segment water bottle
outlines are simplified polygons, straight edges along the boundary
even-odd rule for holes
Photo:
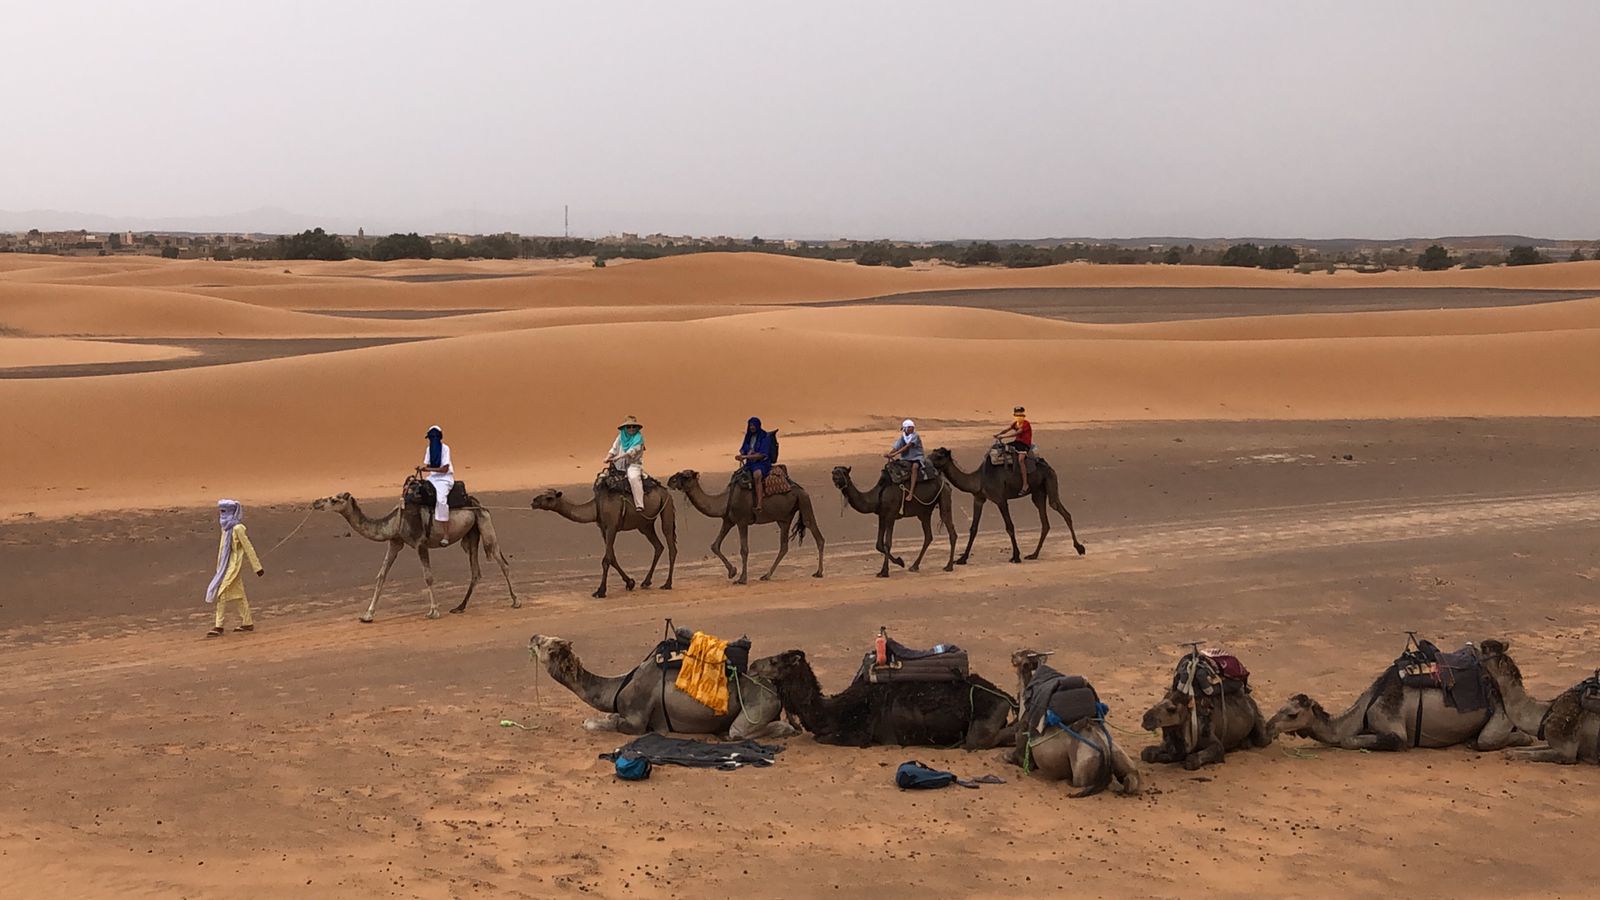
[[[888,665],[887,637],[881,629],[875,639],[875,655],[876,665],[881,666]]]

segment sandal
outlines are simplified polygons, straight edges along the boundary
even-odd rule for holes
[[[205,636],[209,638],[212,637],[221,636],[225,634],[225,630],[220,627],[216,627],[207,632]]]
[[[236,632],[253,632],[254,628],[253,624],[248,624],[246,625],[240,625],[233,630]]]

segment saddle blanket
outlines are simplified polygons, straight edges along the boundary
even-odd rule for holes
[[[407,506],[433,507],[436,502],[436,490],[432,482],[422,479],[411,479],[403,490],[402,499]],[[455,481],[447,495],[447,505],[449,509],[457,509],[479,506],[478,502],[467,493],[465,481]]]
[[[909,484],[911,473],[911,463],[901,460],[891,460],[884,467],[881,478],[884,482],[903,487]],[[938,485],[942,480],[942,475],[932,466],[925,462],[919,467],[918,486],[925,484]]]
[[[679,671],[691,649],[695,635],[700,633],[684,628],[675,628],[673,636],[661,641],[652,652],[651,656],[657,665],[668,672]],[[736,640],[725,643],[724,654],[725,665],[741,675],[747,670],[752,642],[746,635]]]
[[[1392,667],[1405,686],[1443,690],[1447,705],[1461,712],[1474,712],[1489,709],[1492,686],[1478,659],[1474,649],[1470,644],[1453,653],[1442,652],[1430,641],[1418,640],[1415,648],[1408,647],[1395,661]]]
[[[729,691],[726,656],[727,642],[698,631],[693,634],[689,647],[681,658],[680,671],[674,683],[678,690],[690,696],[719,715],[727,714],[729,707]]]
[[[792,483],[788,475],[786,466],[776,463],[763,481],[763,496],[771,496],[789,493],[792,489]],[[748,489],[752,488],[752,474],[750,470],[741,468],[735,471],[730,478],[730,486],[742,487]]]
[[[631,496],[631,488],[625,473],[609,469],[597,476],[593,486],[597,490],[605,490],[613,493]],[[647,493],[660,486],[660,482],[646,473],[642,478],[643,489]]]
[[[954,645],[939,645],[932,649],[919,650],[908,647],[886,637],[888,663],[882,666],[876,665],[876,651],[867,651],[852,684],[861,682],[874,683],[918,682],[925,683],[967,681],[970,672],[968,652]]]

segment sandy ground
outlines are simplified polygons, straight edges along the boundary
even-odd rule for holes
[[[901,292],[887,278],[972,279],[973,271],[832,272],[811,282],[748,258],[698,285],[665,261],[616,267],[414,266],[210,266],[0,258],[0,326],[39,339],[126,337],[214,354],[205,367],[69,376],[70,353],[37,361],[59,377],[0,380],[11,428],[31,451],[25,487],[0,503],[0,710],[14,726],[0,733],[0,866],[17,896],[678,896],[689,890],[741,896],[1002,896],[1039,888],[1098,896],[1335,895],[1588,896],[1600,867],[1584,850],[1600,801],[1600,773],[1451,750],[1388,755],[1335,752],[1292,740],[1200,773],[1147,768],[1145,795],[1076,801],[981,754],[932,749],[847,751],[793,738],[773,769],[722,773],[666,769],[644,784],[619,784],[596,756],[621,742],[579,728],[588,711],[528,662],[532,632],[569,637],[593,670],[620,673],[650,648],[665,618],[727,636],[750,633],[757,654],[805,648],[827,688],[840,689],[879,624],[910,644],[959,641],[995,681],[1015,647],[1057,649],[1059,666],[1094,678],[1128,747],[1185,640],[1220,642],[1245,658],[1264,707],[1302,690],[1340,707],[1398,652],[1407,628],[1448,644],[1507,636],[1535,694],[1548,696],[1592,672],[1600,597],[1600,301],[1566,299],[1507,307],[1398,295],[1388,312],[1332,310],[1297,296],[1292,314],[1178,321],[1150,294],[1114,325],[948,305],[799,308],[795,304]],[[813,545],[794,548],[772,583],[729,586],[706,550],[714,525],[683,505],[676,588],[588,598],[598,575],[597,532],[524,507],[534,486],[580,484],[594,469],[612,419],[631,411],[648,420],[653,471],[726,469],[729,428],[752,410],[785,427],[784,454],[816,496],[829,577],[812,580]],[[826,476],[834,462],[867,472],[904,411],[921,416],[930,442],[973,460],[1020,376],[1089,555],[1074,557],[1059,521],[1040,561],[1013,566],[997,517],[987,516],[970,566],[876,579],[869,520],[843,509]],[[467,478],[494,511],[525,606],[514,611],[491,569],[466,615],[429,621],[415,558],[401,558],[375,625],[357,623],[382,551],[304,501],[345,488],[381,510],[439,407]],[[207,609],[198,599],[216,552],[211,496],[241,495],[269,576],[250,584],[261,630],[206,642]],[[1585,265],[1388,279],[1391,285],[1600,292],[1600,268]],[[1069,266],[940,291],[1136,281],[1171,271],[1175,288],[1268,274]],[[509,284],[628,273],[637,295],[509,303]],[[1006,784],[907,796],[892,788],[892,765],[913,757],[966,774],[999,773]],[[375,309],[372,291],[402,288],[390,310],[468,310],[441,319],[346,317],[293,310]],[[436,553],[441,603],[460,597],[465,562]],[[421,341],[314,353],[311,339]],[[270,356],[233,356],[199,339],[273,344]],[[623,563],[636,577],[649,562],[642,539],[622,538]],[[910,356],[917,368],[893,387],[881,386],[884,366]],[[1038,528],[1032,509],[1015,508],[1026,553]],[[758,532],[751,564],[764,570],[776,541]],[[509,276],[386,283],[383,278],[466,274]]]

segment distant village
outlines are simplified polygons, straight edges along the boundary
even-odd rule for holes
[[[85,256],[150,256],[194,260],[275,259],[594,258],[596,266],[615,258],[641,259],[700,252],[761,252],[901,267],[928,260],[957,265],[1028,267],[1074,262],[1107,264],[1232,265],[1303,271],[1378,271],[1416,267],[1438,269],[1600,259],[1600,241],[1549,241],[1515,235],[1384,241],[1349,239],[1278,241],[1267,239],[1206,240],[1182,238],[1107,240],[1092,239],[911,241],[873,240],[807,240],[622,233],[595,239],[503,233],[482,235],[452,233],[369,236],[362,229],[353,234],[332,234],[316,228],[296,235],[143,231],[34,230],[0,233],[0,252]]]

